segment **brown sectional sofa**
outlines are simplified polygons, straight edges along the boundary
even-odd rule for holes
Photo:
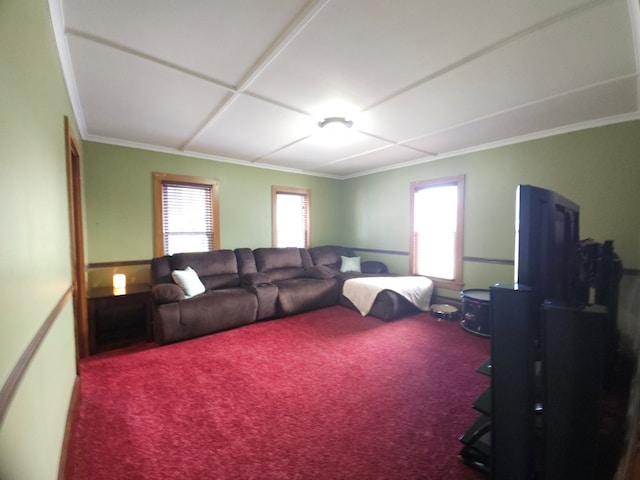
[[[250,323],[256,320],[258,313],[258,297],[248,289],[241,286],[239,269],[235,253],[231,250],[216,250],[216,251],[197,253],[186,253],[154,258],[151,263],[154,335],[158,343],[163,344],[200,336]],[[175,270],[183,270],[188,266],[194,269],[206,289],[205,293],[187,299],[184,290],[172,280],[171,272]]]
[[[268,248],[224,250],[196,253],[185,253],[153,258],[151,267],[154,326],[154,337],[159,344],[166,344],[237,327],[261,320],[280,317],[340,304],[353,307],[341,294],[342,283],[348,278],[366,275],[388,275],[387,267],[381,262],[361,262],[361,272],[340,272],[341,257],[355,257],[353,250],[339,246],[320,246],[309,248]],[[173,281],[172,272],[188,268],[194,269],[205,288],[205,293],[187,298],[183,289]],[[405,314],[406,302],[382,291],[380,295],[380,306],[374,308],[381,318],[388,319],[397,314]]]

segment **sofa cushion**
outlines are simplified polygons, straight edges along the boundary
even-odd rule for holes
[[[361,257],[349,257],[341,256],[341,262],[340,271],[344,273],[345,272],[361,272]]]
[[[210,291],[188,300],[161,305],[156,305],[159,321],[156,321],[156,341],[160,344],[164,344],[196,337],[249,324],[256,320],[258,309],[258,299],[254,294],[245,289],[239,288],[232,288],[223,290]]]
[[[276,282],[284,280],[292,279],[304,276],[305,269],[294,267],[296,268],[279,268],[268,270],[262,273],[266,273],[272,282]]]
[[[173,279],[185,292],[185,298],[189,298],[205,292],[206,288],[199,278],[197,273],[191,267],[187,267],[183,270],[176,270],[172,271],[171,275]]]
[[[306,250],[292,247],[284,248],[277,248],[259,248],[254,250],[254,254],[257,268],[259,272],[269,275],[271,281],[279,281],[298,277],[304,274],[305,267],[310,267],[310,259]],[[303,259],[303,253],[308,258],[308,262]]]
[[[334,305],[337,303],[340,292],[341,281],[336,278],[321,279],[309,278],[295,278],[276,282],[278,289],[278,299],[279,313],[283,315],[290,315],[306,311],[309,311]]]
[[[224,274],[220,275],[215,275],[203,277],[201,279],[207,290],[223,289],[228,288],[234,288],[240,286],[240,280],[239,275],[235,274]]]
[[[233,250],[215,250],[207,252],[183,253],[175,254],[170,257],[171,266],[175,270],[182,270],[189,266],[196,271],[202,282],[207,290],[238,287],[240,283],[236,256]]]
[[[236,248],[234,252],[236,256],[238,267],[238,273],[242,276],[247,274],[256,273],[257,269],[255,259],[253,252],[250,248]]]
[[[337,274],[336,270],[328,266],[322,265],[318,265],[305,270],[302,276],[309,278],[314,278],[321,279],[332,278],[336,276]]]
[[[351,257],[355,256],[353,251],[350,249],[345,247],[332,245],[328,245],[324,246],[310,247],[308,251],[314,265],[322,265],[329,266],[337,270],[340,270],[341,260],[341,256]]]
[[[215,250],[206,252],[182,253],[171,255],[171,265],[173,270],[182,270],[189,266],[195,270],[201,278],[214,275],[233,274],[237,275],[238,273],[236,256],[232,250]]]
[[[361,272],[369,274],[388,274],[388,269],[385,263],[378,261],[373,261],[369,260],[371,261],[366,261],[361,263]]]
[[[299,249],[291,247],[285,248],[272,248],[259,248],[254,250],[254,255],[258,272],[268,272],[269,270],[287,268],[296,268],[300,269],[304,268]]]

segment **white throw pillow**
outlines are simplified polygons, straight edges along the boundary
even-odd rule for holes
[[[341,264],[341,272],[361,272],[361,257],[349,257],[341,256],[342,261]]]
[[[205,292],[205,287],[194,270],[189,266],[184,270],[175,270],[170,273],[174,281],[184,290],[186,299]]]

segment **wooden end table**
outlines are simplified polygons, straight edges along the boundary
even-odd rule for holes
[[[151,299],[150,286],[145,284],[132,284],[121,290],[110,287],[101,287],[90,289],[87,295],[88,301],[89,345],[91,354],[125,346],[144,341],[153,341],[151,314]]]

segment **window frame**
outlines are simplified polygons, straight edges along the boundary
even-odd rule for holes
[[[218,192],[219,184],[218,180],[200,177],[183,175],[153,172],[152,177],[153,177],[154,217],[154,256],[158,257],[166,255],[164,244],[163,213],[163,187],[165,183],[178,184],[182,184],[186,186],[208,187],[210,191],[211,203],[212,246],[213,250],[220,249],[219,207],[219,197]]]
[[[415,235],[415,196],[418,191],[428,188],[456,185],[458,197],[457,202],[456,230],[454,256],[454,278],[450,279],[431,277],[436,287],[451,290],[461,291],[463,287],[464,223],[465,176],[466,175],[459,175],[412,182],[410,185],[410,273],[414,275],[417,274],[417,254],[416,249],[417,245]]]
[[[304,248],[309,248],[310,246],[311,227],[310,222],[311,198],[311,193],[310,189],[294,187],[278,186],[272,185],[272,200],[271,204],[272,216],[272,247],[277,247],[277,227],[278,223],[277,214],[277,200],[278,194],[282,194],[297,195],[305,197],[306,206],[305,219],[305,230],[304,234],[305,238],[305,242]]]

